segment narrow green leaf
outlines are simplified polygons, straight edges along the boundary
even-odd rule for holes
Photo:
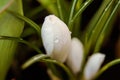
[[[0,40],[8,40],[12,41],[10,40],[18,42],[23,43],[32,48],[37,52],[40,54],[42,54],[42,53],[39,48],[38,48],[30,43],[22,39],[23,38],[15,37],[4,36],[0,36]]]
[[[64,71],[65,69],[65,71],[69,77],[69,80],[75,80],[74,76],[73,75],[67,67],[62,63],[52,59],[42,59],[40,60],[48,63],[52,63],[57,65],[61,67],[61,69],[62,67]]]
[[[50,12],[56,15],[57,16],[58,16],[57,5],[57,1],[55,0],[38,0],[39,3],[42,3],[40,4]]]
[[[111,0],[104,0],[101,5],[97,12],[95,14],[87,27],[87,30],[85,32],[87,35],[86,34],[87,40],[90,35],[93,29],[97,23],[99,19],[104,11],[105,7],[108,5]]]
[[[105,71],[111,67],[117,64],[120,64],[120,59],[116,59],[110,62],[105,65],[98,71],[93,80],[95,80]]]
[[[81,31],[82,33],[81,28],[81,16],[83,15],[79,15],[79,18],[78,16],[74,23],[74,26],[72,32],[72,36],[76,37],[81,38],[81,34],[82,36]],[[78,11],[80,8],[82,4],[83,0],[78,0],[76,6],[76,8],[74,12]]]
[[[86,51],[85,49],[86,52],[85,52],[87,55],[91,47],[92,49],[93,46],[93,44],[94,46],[97,39],[98,35],[101,31],[103,27],[111,12],[112,6],[114,1],[112,0],[110,0],[108,4],[105,4],[107,5],[103,8],[102,6],[103,10],[102,8],[102,12],[98,17],[97,22],[94,23],[96,24],[92,23],[95,24],[90,27],[93,29],[90,29],[90,34],[89,31],[85,33],[88,35],[86,35],[87,39],[87,43],[86,41],[85,46]],[[101,13],[101,9],[100,7],[100,11]],[[88,36],[89,34],[89,38]],[[96,13],[96,15],[97,15],[97,14]]]
[[[7,11],[12,15],[13,15],[22,20],[29,24],[31,27],[34,27],[32,28],[36,30],[39,37],[41,37],[41,29],[39,25],[38,25],[34,22],[28,18],[17,13],[11,11]]]
[[[72,20],[75,8],[76,5],[78,0],[73,0],[71,8],[69,17],[68,22],[68,27],[69,25],[71,20]]]
[[[30,66],[34,63],[39,61],[45,58],[48,58],[48,56],[43,54],[39,54],[34,56],[28,60],[22,65],[22,69],[25,69]]]
[[[37,54],[39,55],[36,55],[31,58],[25,62],[22,66],[23,70],[24,69],[28,67],[34,63],[39,61],[42,62],[55,64],[61,67],[61,69],[62,67],[64,71],[65,69],[65,71],[68,75],[70,79],[70,80],[74,80],[73,75],[67,67],[62,63],[52,59],[48,59],[50,58],[46,55],[42,54]],[[49,67],[49,64],[48,65]]]
[[[63,14],[61,6],[61,4],[60,0],[57,0],[58,12],[60,16],[60,19],[63,20],[65,20],[63,18]]]
[[[62,21],[67,24],[68,23],[69,13],[70,5],[71,1],[69,4],[67,0],[59,0],[60,3],[59,3],[61,7],[61,14],[63,17],[63,19],[61,18]],[[58,5],[57,5],[58,7],[57,10],[59,14],[60,10],[60,9]],[[58,4],[58,3],[57,2],[57,4]],[[59,8],[59,9],[58,10],[58,8]],[[59,16],[58,15],[58,17],[59,17]]]
[[[44,54],[38,54],[34,56],[27,60],[26,62],[22,65],[22,69],[25,69],[27,68],[33,64],[40,61],[43,62],[43,60],[42,59],[44,59],[44,58],[50,58],[47,55]],[[57,76],[60,74],[57,71],[58,71],[56,68],[52,63],[47,63],[48,68],[52,69],[53,72],[55,72],[57,74]],[[46,62],[45,60],[44,62]],[[56,72],[57,72],[57,73]]]
[[[25,29],[21,36],[23,38],[28,36],[32,36],[31,35],[36,33],[34,29],[31,27],[27,27],[29,28]]]
[[[29,10],[31,11],[26,14],[26,15],[28,18],[32,18],[37,14],[43,11],[45,9],[41,6],[36,7],[35,9]]]
[[[60,18],[60,19],[64,21],[63,10],[62,12],[61,0],[57,0],[58,11]]]
[[[73,26],[73,24],[77,18],[79,15],[80,17],[80,15],[90,4],[90,2],[91,4],[93,0],[88,0],[82,4],[80,8],[75,14],[71,20],[69,21],[68,25],[70,30],[72,30]]]
[[[12,4],[14,0],[0,0],[0,13],[4,11]]]
[[[71,21],[72,23],[84,10],[94,1],[92,0],[88,0],[82,4],[80,9],[79,9],[77,13],[76,11],[76,13]]]
[[[78,0],[76,5],[76,9],[75,7],[76,11],[78,11],[80,9],[81,5],[83,2],[83,0]]]
[[[96,45],[94,51],[94,52],[98,52],[101,46],[104,39],[105,39],[106,35],[110,33],[111,30],[109,30],[113,28],[111,28],[112,26],[108,24],[113,23],[114,18],[116,15],[117,10],[118,11],[120,4],[120,0],[119,0],[111,13],[103,28],[99,35],[99,37],[97,39]]]
[[[0,16],[0,35],[6,36],[19,37],[21,34],[23,30],[24,24],[24,22],[23,21],[18,19],[7,12],[5,11],[1,13]],[[6,75],[13,59],[15,50],[16,50],[17,43],[15,41],[9,40],[0,40],[0,80],[5,80]],[[20,0],[14,0],[13,4],[11,5],[10,5],[8,9],[12,11],[20,14],[23,15],[22,5],[22,1]]]

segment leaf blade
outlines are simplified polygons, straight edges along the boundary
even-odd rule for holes
[[[0,25],[1,23],[0,30],[0,35],[7,36],[11,36],[16,37],[20,36],[23,30],[24,24],[24,22],[16,18],[5,11],[2,13],[1,12],[0,19]],[[8,40],[0,40],[0,80],[5,80],[6,75],[9,68],[13,59],[14,54],[17,44],[17,43],[11,40],[12,41]],[[14,0],[13,4],[8,8],[8,9],[18,13],[22,15],[23,15],[22,7],[22,3],[21,0]]]

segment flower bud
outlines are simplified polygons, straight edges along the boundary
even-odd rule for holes
[[[100,53],[96,53],[94,54],[89,58],[85,68],[84,73],[85,80],[92,80],[92,79],[95,75],[99,69],[105,58],[105,55]]]
[[[79,39],[75,38],[72,39],[71,48],[71,52],[69,54],[67,58],[67,65],[70,67],[74,74],[77,74],[80,70],[82,62],[83,57],[83,53],[84,49],[83,51],[83,45],[80,41]]]
[[[46,17],[44,22],[42,26],[41,33],[43,44],[45,48],[47,55],[51,57],[53,59],[55,59],[61,62],[64,62],[66,59],[70,50],[71,44],[71,34],[66,24],[58,18],[57,17],[53,15],[50,15]]]

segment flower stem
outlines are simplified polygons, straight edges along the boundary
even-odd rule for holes
[[[62,0],[57,0],[58,12],[61,20],[64,20],[63,14],[61,6],[61,2],[60,1]]]
[[[73,10],[75,9],[71,10],[71,13],[68,24],[70,30],[72,30],[72,27],[74,26],[72,26],[75,21],[80,14],[90,5],[90,2],[91,4],[93,0],[87,0],[87,1],[83,3],[79,10],[78,10],[74,16],[73,15]],[[74,3],[74,5],[75,5],[75,4]]]
[[[42,54],[42,53],[39,48],[35,46],[24,40],[22,38],[16,37],[3,36],[0,36],[0,40],[10,40],[23,43],[32,48],[37,52],[40,54]]]
[[[105,37],[105,34],[106,30],[111,28],[112,27],[108,26],[110,22],[111,24],[111,21],[115,19],[113,19],[115,15],[115,14],[117,11],[120,5],[120,0],[119,0],[115,7],[111,13],[103,28],[100,34],[99,35],[99,36],[97,40],[96,45],[94,51],[95,52],[99,51],[100,48]]]
[[[42,61],[47,62],[53,63],[56,64],[65,70],[65,71],[69,77],[69,80],[75,80],[73,75],[67,67],[62,63],[55,60],[49,59],[42,59]]]
[[[30,19],[24,16],[17,13],[13,12],[9,10],[7,10],[7,12],[16,17],[24,21],[30,25],[31,27],[35,29],[39,37],[41,38],[41,31],[40,33],[41,29],[40,26],[34,22]]]
[[[70,23],[73,17],[75,7],[78,0],[73,0],[72,7],[71,8],[70,15],[68,21],[68,26],[70,26]]]
[[[111,9],[111,7],[114,0],[109,1],[108,4],[106,5],[106,7],[104,7],[103,11],[102,11],[101,15],[99,16],[97,23],[94,25],[94,28],[92,29],[91,33],[89,34],[90,36],[89,37],[87,36],[88,38],[87,38],[88,40],[87,40],[89,42],[85,43],[85,48],[86,50],[85,50],[86,52],[85,53],[86,55],[88,55],[89,50],[91,49],[92,46],[95,45],[95,43],[97,39],[97,37],[100,37],[98,35],[101,31],[103,29],[103,27],[108,17],[110,17],[108,15],[110,15],[110,9]],[[88,33],[87,33],[88,34]],[[89,39],[88,38],[89,38]]]
[[[115,65],[120,63],[120,59],[116,59],[112,61],[107,64],[101,68],[97,74],[95,76],[93,80],[95,80],[105,71],[109,68]]]

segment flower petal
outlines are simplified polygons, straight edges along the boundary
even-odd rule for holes
[[[105,55],[100,53],[96,53],[94,54],[89,58],[85,68],[84,73],[85,80],[91,80],[95,75],[99,69],[105,58]]]
[[[57,17],[53,15],[50,15],[46,17],[44,22],[42,26],[42,30],[41,33],[43,44],[46,50],[47,54],[48,55],[52,58],[57,60],[61,62],[64,62],[66,59],[70,50],[71,44],[71,35],[69,30],[66,24],[58,18]]]
[[[71,47],[71,51],[69,55],[68,56],[67,61],[67,65],[70,67],[74,74],[77,74],[80,70],[82,62],[83,56],[83,50],[84,52],[83,48],[83,44],[81,43],[79,39],[75,38],[72,39]]]

